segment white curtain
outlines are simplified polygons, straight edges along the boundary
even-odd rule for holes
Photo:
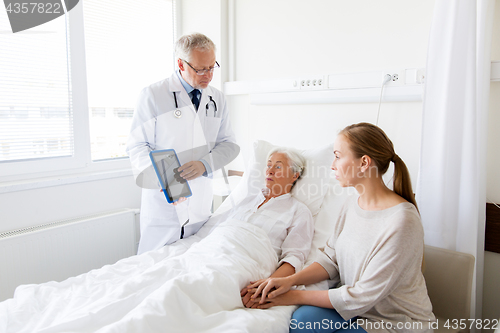
[[[490,57],[491,35],[495,0],[437,0],[435,7],[429,41],[423,109],[421,156],[417,193],[417,199],[424,227],[426,244],[472,254],[476,259],[475,278],[472,293],[471,318],[481,318],[486,190],[486,154],[488,101],[490,82]]]

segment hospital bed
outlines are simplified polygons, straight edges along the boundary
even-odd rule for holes
[[[0,331],[13,332],[166,332],[288,332],[289,321],[295,306],[277,307],[268,310],[248,309],[242,308],[237,288],[242,288],[241,284],[235,288],[231,277],[241,275],[250,280],[267,276],[276,269],[265,262],[277,262],[270,252],[265,252],[264,240],[258,230],[247,230],[250,237],[223,224],[216,226],[219,222],[217,218],[248,195],[264,187],[263,171],[266,165],[267,153],[275,146],[265,141],[257,141],[254,145],[254,154],[239,184],[216,211],[213,218],[195,235],[159,250],[124,259],[115,264],[67,280],[61,283],[50,282],[33,287],[23,286],[16,290],[15,300],[20,302],[17,308],[12,299],[0,304]],[[315,220],[315,234],[310,255],[306,265],[314,260],[316,249],[324,245],[331,232],[339,211],[349,192],[339,187],[333,177],[330,167],[334,157],[332,144],[321,147],[302,151],[307,161],[304,173],[292,190],[292,195],[309,207]],[[197,262],[197,256],[201,256],[208,249],[196,246],[202,239],[214,249],[225,248],[227,253],[211,258],[206,262]],[[255,260],[241,267],[234,267],[230,260],[239,256],[248,247]],[[172,283],[161,283],[173,272],[180,272],[190,270],[191,274],[177,279]],[[178,257],[167,267],[153,268],[166,257]],[[39,320],[32,321],[44,301],[48,304]],[[56,305],[52,305],[51,297],[62,299],[64,295],[68,298]],[[127,283],[115,282],[112,277],[129,277]],[[326,282],[307,288],[327,288]],[[222,235],[231,240],[229,244],[221,244]],[[136,270],[141,272],[140,278],[136,277]],[[71,290],[71,297],[67,296],[67,289]],[[24,321],[37,323],[25,325]],[[11,315],[17,310],[16,316]]]

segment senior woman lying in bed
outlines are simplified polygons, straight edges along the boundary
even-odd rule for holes
[[[304,168],[305,162],[304,158],[296,151],[288,148],[275,148],[268,153],[266,170],[264,174],[266,187],[254,195],[249,196],[231,210],[214,219],[227,220],[234,219],[248,222],[259,227],[265,231],[269,237],[279,259],[279,268],[272,276],[285,276],[290,275],[301,270],[310,250],[314,229],[311,212],[305,205],[290,195],[291,189],[300,176]]]
[[[270,313],[252,309],[244,309],[240,296],[240,290],[250,282],[270,276],[287,276],[301,269],[310,249],[314,228],[311,214],[308,208],[290,195],[290,190],[299,177],[304,165],[304,158],[292,150],[276,149],[270,153],[265,174],[266,190],[246,198],[234,208],[216,217],[202,232],[210,234],[203,238],[195,235],[158,250],[124,259],[114,264],[63,281],[17,287],[14,298],[0,303],[0,332],[228,332],[236,330],[250,332],[261,332],[279,317],[289,319],[291,311]]]

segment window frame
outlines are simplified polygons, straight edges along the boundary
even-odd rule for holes
[[[90,126],[87,85],[86,60],[84,26],[83,2],[81,0],[72,10],[66,13],[69,27],[69,47],[71,96],[73,109],[73,123],[74,149],[73,156],[44,158],[20,161],[6,161],[0,163],[0,183],[24,181],[37,178],[66,177],[89,173],[98,173],[123,170],[132,170],[128,157],[117,158],[93,161],[91,155]],[[174,32],[178,17],[177,12],[173,11],[174,19]],[[65,19],[63,16],[57,19]]]

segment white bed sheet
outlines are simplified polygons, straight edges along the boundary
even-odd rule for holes
[[[57,332],[118,332],[122,333],[133,332],[288,332],[289,319],[295,307],[277,307],[270,310],[244,309],[239,294],[241,289],[250,281],[269,276],[276,268],[278,260],[267,235],[260,228],[244,222],[233,220],[220,225],[208,236],[202,240],[198,235],[159,250],[124,259],[115,264],[60,282],[21,286],[16,290],[15,297],[0,304],[0,332],[38,332],[42,333]]]

